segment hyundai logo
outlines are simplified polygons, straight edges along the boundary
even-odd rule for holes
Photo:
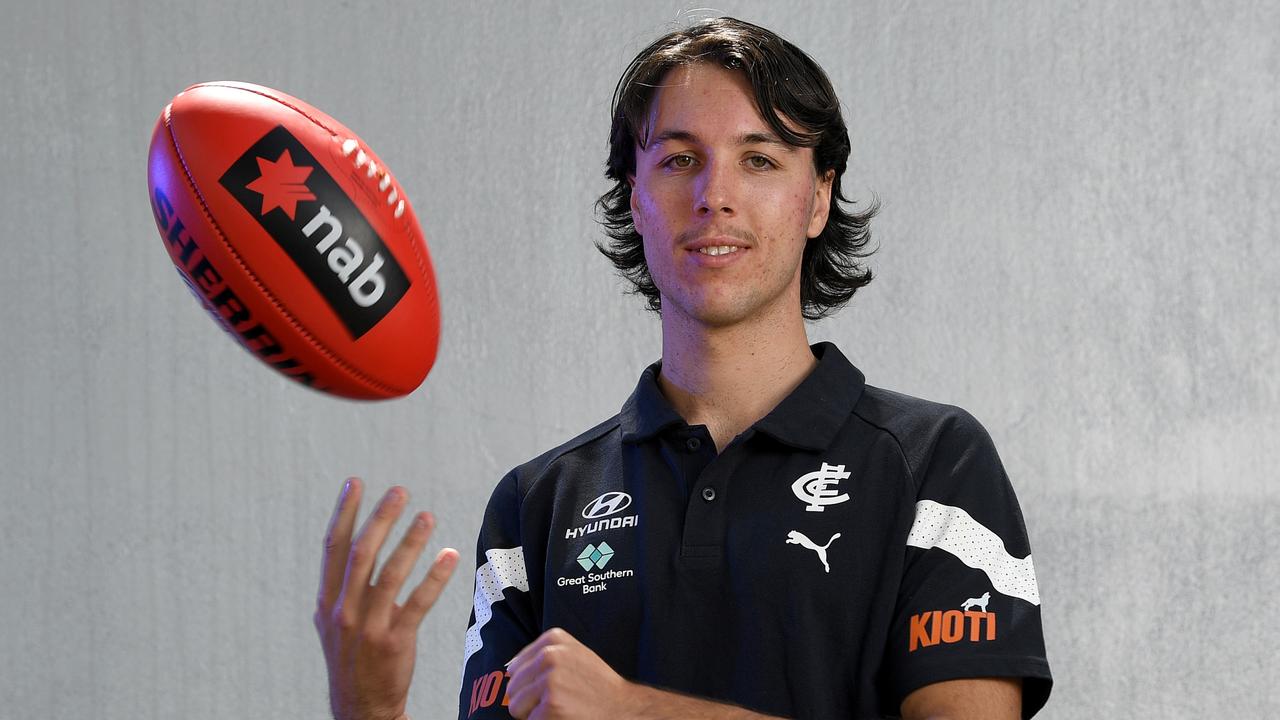
[[[582,516],[587,519],[592,519],[604,517],[618,513],[629,506],[632,500],[630,494],[615,491],[603,494],[585,507],[582,512]]]

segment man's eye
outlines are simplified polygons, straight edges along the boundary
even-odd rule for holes
[[[691,167],[694,159],[690,156],[685,154],[670,157],[663,165],[667,167],[672,167],[680,169],[686,169]]]
[[[749,156],[748,161],[753,169],[765,169],[776,166],[771,159],[761,155]]]

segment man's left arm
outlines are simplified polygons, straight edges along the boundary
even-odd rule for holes
[[[1021,678],[970,678],[933,683],[917,689],[905,698],[901,706],[902,720],[1019,720],[1022,703]]]
[[[769,720],[773,716],[767,716],[734,706],[691,697],[630,682],[619,675],[599,656],[563,629],[551,628],[520,652],[509,664],[510,679],[508,687],[509,711],[517,719],[536,718],[543,720],[668,720]]]
[[[1025,525],[1014,491],[988,433],[970,414],[954,409],[939,415],[924,438],[913,438],[907,449],[924,449],[923,455],[913,457],[917,481],[915,513],[906,541],[903,572],[880,675],[885,697],[883,712],[900,711],[904,718],[1030,718],[1045,704],[1053,682],[1045,655],[1038,588]]]

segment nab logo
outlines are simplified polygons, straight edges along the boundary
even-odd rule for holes
[[[582,516],[586,519],[593,519],[610,516],[628,508],[632,500],[629,494],[622,492],[615,491],[603,494],[583,509]]]
[[[295,166],[287,148],[275,162],[263,157],[256,158],[261,176],[245,187],[262,195],[262,209],[259,215],[266,215],[271,209],[280,208],[292,221],[295,217],[297,203],[302,200],[315,200],[314,196],[304,183],[314,168]]]
[[[327,255],[328,265],[346,287],[353,300],[361,307],[368,307],[376,303],[385,294],[386,282],[379,272],[385,261],[379,253],[375,253],[369,265],[352,281],[351,276],[364,262],[365,254],[361,246],[353,238],[347,238],[343,246],[333,247],[343,233],[342,223],[322,204],[318,212],[301,230],[309,238],[322,227],[329,228],[326,234],[315,246],[316,251]]]
[[[839,481],[850,478],[850,473],[845,471],[845,465],[830,465],[824,462],[819,470],[808,473],[797,479],[792,485],[792,490],[796,497],[807,504],[806,511],[823,512],[826,506],[843,503],[851,499],[847,493],[839,493],[838,488],[830,486],[837,485]]]
[[[400,300],[411,285],[400,266],[360,210],[310,152],[281,125],[252,145],[220,178],[220,182],[284,250],[309,279],[356,340],[377,324]]]

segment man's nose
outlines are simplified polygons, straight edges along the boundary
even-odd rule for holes
[[[698,178],[695,195],[695,210],[697,215],[702,216],[723,213],[729,215],[735,214],[738,202],[735,169],[730,162],[716,159],[712,159],[707,162]]]

